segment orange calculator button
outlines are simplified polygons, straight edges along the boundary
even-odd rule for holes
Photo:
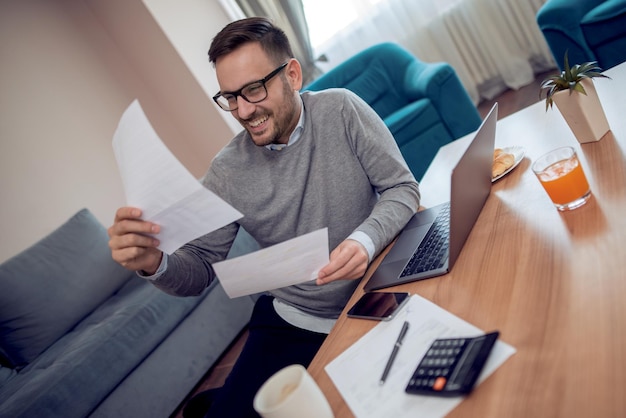
[[[445,377],[439,376],[441,377],[436,378],[432,388],[436,391],[442,391],[445,386],[447,381]]]

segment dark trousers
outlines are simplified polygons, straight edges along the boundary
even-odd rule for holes
[[[254,417],[260,417],[253,409],[253,399],[261,385],[276,372],[286,366],[293,364],[300,364],[307,367],[317,352],[326,337],[326,334],[312,332],[295,327],[283,320],[275,311],[273,307],[273,297],[267,296],[261,296],[255,305],[249,325],[249,335],[241,353],[223,387],[217,390],[214,400],[206,417],[231,417],[235,418]]]

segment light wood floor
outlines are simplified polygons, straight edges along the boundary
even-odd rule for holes
[[[498,118],[500,119],[531,105],[543,99],[545,95],[540,96],[540,86],[542,81],[549,76],[559,72],[555,69],[543,73],[537,74],[535,79],[532,83],[517,90],[508,90],[492,100],[485,100],[480,103],[478,107],[479,112],[482,118],[486,116],[494,103],[498,101]]]
[[[517,111],[540,101],[539,88],[542,80],[548,76],[554,74],[557,70],[553,70],[546,73],[538,74],[534,82],[517,90],[509,90],[492,100],[486,100],[480,103],[478,107],[479,112],[482,118],[484,118],[495,102],[499,102],[499,109],[498,114],[499,118],[503,118]],[[247,336],[247,332],[245,330],[233,344],[230,348],[211,370],[209,370],[202,380],[187,398],[183,402],[179,408],[172,416],[172,418],[182,418],[182,409],[188,400],[197,393],[210,389],[222,386],[226,377],[230,371],[240,352]]]

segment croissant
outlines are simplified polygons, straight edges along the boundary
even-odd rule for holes
[[[494,159],[492,167],[492,177],[494,178],[502,174],[514,164],[515,158],[513,154],[507,153],[497,147],[494,151]]]

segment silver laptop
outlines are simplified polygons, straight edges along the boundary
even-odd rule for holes
[[[370,291],[447,274],[453,266],[490,193],[491,188],[492,166],[497,116],[497,102],[480,126],[470,144],[452,172],[450,201],[417,213],[411,219],[399,235],[398,239],[364,287],[365,291]]]

